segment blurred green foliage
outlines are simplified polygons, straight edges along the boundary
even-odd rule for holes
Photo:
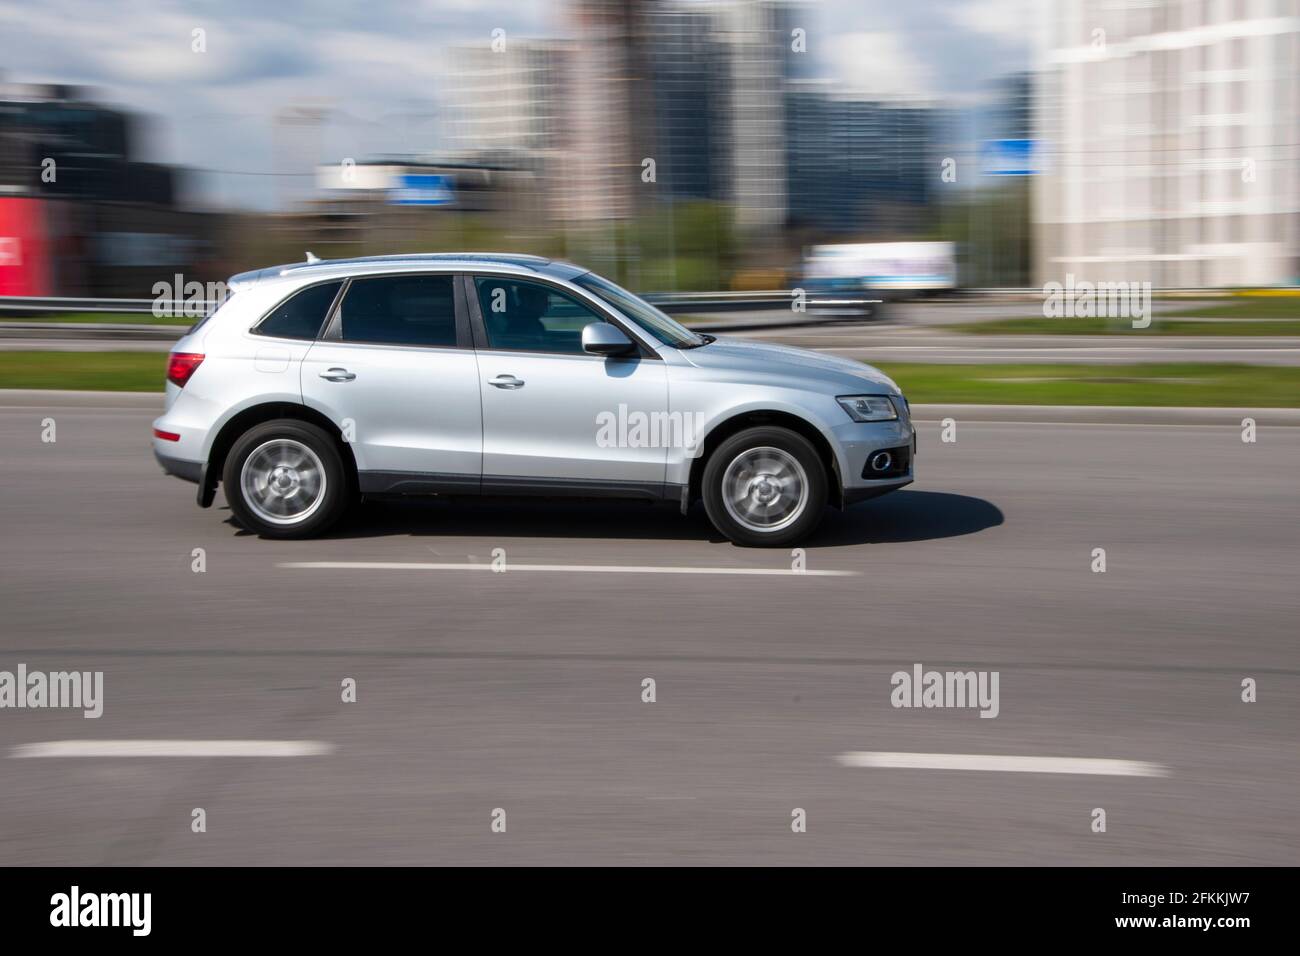
[[[888,363],[878,366],[898,382],[913,403],[959,403],[1259,407],[1300,407],[1300,367],[1282,367],[1197,363],[1088,366],[1084,365],[1018,364],[961,365]],[[162,391],[167,354],[151,352],[0,351],[0,388]]]
[[[493,252],[530,254],[563,259],[596,270],[635,291],[706,291],[728,287],[737,258],[730,206],[702,200],[656,203],[631,220],[602,223],[570,223],[545,220],[533,211],[469,212],[451,209],[397,209],[336,227],[332,220],[290,216],[272,229],[249,218],[232,224],[231,246],[239,251],[229,266],[232,272],[303,260],[308,249],[321,258],[437,252]]]

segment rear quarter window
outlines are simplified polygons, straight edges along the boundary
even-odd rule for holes
[[[251,330],[254,334],[273,337],[306,340],[315,340],[320,333],[324,322],[342,284],[342,280],[309,287],[300,291],[283,302],[270,312]]]

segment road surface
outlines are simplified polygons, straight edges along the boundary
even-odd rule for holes
[[[515,502],[368,506],[326,541],[270,543],[236,531],[223,505],[197,510],[191,486],[163,476],[149,457],[147,408],[1,408],[0,669],[103,671],[103,717],[67,710],[0,710],[0,847],[7,864],[1296,864],[1298,852],[1300,644],[1296,643],[1299,427],[1263,428],[1252,445],[1232,426],[959,422],[956,443],[941,443],[938,422],[921,422],[917,484],[828,519],[806,550],[807,569],[848,575],[720,573],[789,570],[790,552],[740,549],[718,539],[702,514],[636,504]],[[999,672],[999,713],[891,707],[891,675],[914,668]],[[976,756],[978,769],[914,769],[868,765],[880,754]],[[1134,762],[1163,774],[1047,773],[1049,757]],[[286,567],[314,562],[463,565],[452,569]],[[86,756],[14,757],[60,740]],[[212,741],[231,741],[261,756],[211,756]],[[163,750],[180,756],[106,756],[105,746]],[[1241,702],[1243,679],[1257,681],[1258,702]],[[41,443],[44,417],[55,418],[57,442]],[[1094,548],[1106,549],[1107,572],[1091,572]],[[194,809],[206,811],[206,833],[191,832]],[[806,811],[807,833],[791,832],[795,809]],[[345,679],[356,680],[356,703],[340,700]],[[1106,833],[1092,833],[1095,808],[1106,810]],[[206,571],[193,572],[194,548],[205,549]],[[656,701],[642,702],[644,679],[654,679]],[[491,831],[495,810],[505,810],[506,832]]]

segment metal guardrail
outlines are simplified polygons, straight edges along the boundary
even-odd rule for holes
[[[186,317],[200,318],[221,303],[210,301],[188,301],[117,298],[33,297],[7,297],[0,297],[0,311],[18,312],[91,313],[154,314],[155,307],[162,307],[171,311],[164,314]],[[192,310],[201,306],[203,311],[196,313]]]
[[[58,297],[0,297],[0,316],[8,316],[0,324],[0,339],[107,340],[145,343],[174,341],[221,303],[212,301],[115,298]],[[649,294],[646,298],[667,312],[682,315],[702,315],[746,311],[771,313],[760,319],[720,320],[714,324],[696,321],[690,324],[701,331],[737,332],[784,326],[808,326],[840,322],[861,322],[880,300],[826,295],[808,295],[804,311],[792,311],[793,293],[780,290],[747,292],[702,292]],[[122,315],[123,321],[43,322],[42,315],[71,313]],[[173,322],[131,322],[129,317],[135,315],[177,319]]]
[[[0,297],[0,312],[100,313],[145,314],[198,319],[220,305],[218,301],[141,299],[135,298],[18,297]],[[668,312],[701,311],[722,311],[740,309],[788,308],[793,300],[793,291],[767,290],[763,291],[674,292],[645,294],[644,299]],[[808,294],[808,305],[819,308],[865,308],[880,301],[876,299]]]
[[[198,319],[218,305],[217,301],[165,300],[142,298],[70,297],[28,297],[0,296],[0,312],[64,312],[154,314],[157,307],[165,314]],[[760,290],[754,291],[664,292],[643,294],[643,298],[667,311],[788,308],[793,300],[794,290]],[[1181,289],[1153,289],[1153,295],[1163,298],[1219,298],[1263,294],[1294,295],[1300,292],[1296,287],[1274,287],[1248,290],[1213,288]],[[1010,288],[973,288],[952,290],[945,295],[957,298],[1016,298],[1041,299],[1044,294],[1041,288],[1014,287]],[[808,303],[814,306],[853,308],[879,304],[881,299],[850,296],[832,296],[826,293],[808,292]]]
[[[195,323],[221,303],[212,301],[77,297],[24,297],[0,296],[0,339],[105,340],[161,343],[178,339]],[[646,294],[645,298],[669,313],[700,317],[688,323],[697,330],[727,333],[860,322],[880,317],[881,299],[834,297],[829,293],[809,293],[804,311],[792,312],[793,290],[762,290],[758,291],[671,292]],[[1296,295],[1296,286],[1248,291],[1219,289],[1155,290],[1157,297],[1167,299],[1218,299],[1244,295]],[[974,299],[1040,301],[1043,294],[1038,288],[959,289],[942,296],[948,302]],[[121,314],[124,321],[44,322],[42,315],[60,313]],[[154,315],[156,309],[175,318],[175,322],[130,322],[128,315]],[[768,312],[763,317],[723,319],[720,314],[741,311]],[[711,313],[720,315],[713,322],[702,317]]]
[[[672,292],[644,294],[643,298],[668,313],[684,313],[694,311],[713,312],[743,310],[790,309],[796,294],[796,290],[765,290],[761,291]],[[810,309],[841,309],[863,313],[869,311],[871,306],[881,304],[881,299],[813,292],[805,292],[805,304]]]

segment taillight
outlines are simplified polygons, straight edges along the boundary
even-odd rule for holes
[[[167,380],[179,387],[183,388],[202,362],[205,356],[200,353],[178,353],[174,352],[169,355],[167,374]]]

